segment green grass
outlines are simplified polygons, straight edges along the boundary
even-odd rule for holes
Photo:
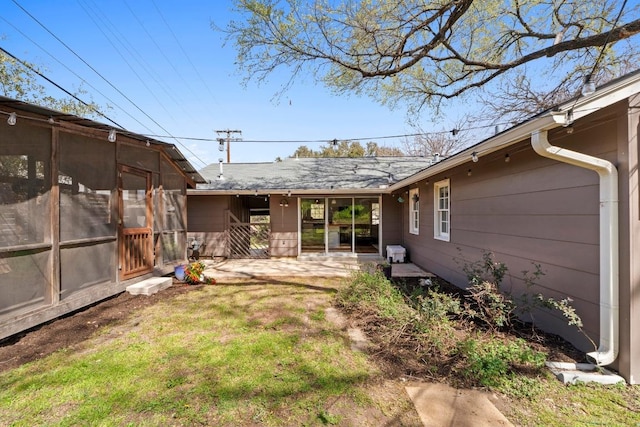
[[[321,425],[339,423],[340,416],[331,413],[326,403],[352,395],[349,405],[364,401],[362,387],[379,373],[363,354],[352,352],[341,332],[324,320],[324,307],[329,305],[332,292],[323,292],[298,285],[263,285],[245,286],[210,286],[155,305],[135,314],[137,318],[114,330],[105,330],[82,348],[62,350],[44,359],[0,375],[0,424],[16,426],[49,425],[244,425]],[[300,301],[311,302],[309,311]]]

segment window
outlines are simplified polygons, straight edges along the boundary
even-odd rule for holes
[[[441,181],[434,184],[434,238],[440,240],[449,241],[450,237],[450,192],[449,179]]]
[[[419,191],[418,187],[413,189],[410,189],[409,194],[409,232],[412,234],[419,235]]]

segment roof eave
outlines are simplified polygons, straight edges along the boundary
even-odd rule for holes
[[[214,189],[187,189],[187,195],[207,196],[214,195],[263,195],[280,194],[285,196],[314,195],[324,194],[337,195],[376,195],[383,194],[388,192],[388,187],[383,188],[348,189],[325,189],[321,188],[313,189],[258,189],[230,190],[226,189],[222,190]]]
[[[426,179],[471,161],[471,156],[474,151],[480,156],[486,155],[518,143],[529,138],[533,132],[538,131],[550,130],[565,125],[568,111],[572,111],[572,117],[574,121],[587,116],[599,110],[629,97],[640,92],[640,73],[636,73],[628,78],[623,78],[599,88],[595,93],[589,96],[571,100],[564,103],[552,111],[545,111],[538,116],[513,127],[501,133],[491,137],[413,175],[397,182],[389,186],[388,192],[396,191],[421,180]]]

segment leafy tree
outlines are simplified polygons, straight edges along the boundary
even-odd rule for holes
[[[86,117],[94,117],[99,115],[99,107],[91,100],[85,104],[78,101],[72,97],[55,98],[47,94],[45,87],[38,83],[38,77],[31,69],[38,70],[35,65],[27,63],[25,65],[1,52],[0,53],[0,93],[4,96],[31,103],[66,113]],[[79,89],[76,95],[86,95],[86,91]]]
[[[311,149],[304,145],[297,148],[295,152],[289,157],[353,157],[376,156],[401,156],[405,154],[398,148],[379,146],[376,142],[368,142],[364,148],[358,141],[350,141],[344,140],[340,141],[336,140],[327,143],[316,150]]]
[[[343,0],[234,0],[236,9],[243,17],[229,23],[226,29],[229,38],[237,47],[239,65],[249,79],[263,80],[280,68],[288,68],[292,74],[287,87],[297,75],[309,71],[337,93],[366,94],[384,104],[407,103],[410,111],[417,112],[426,106],[438,108],[442,101],[462,95],[473,89],[490,86],[499,87],[502,82],[515,78],[517,72],[537,72],[549,91],[563,89],[573,93],[591,71],[602,48],[604,52],[594,79],[616,61],[615,43],[639,34],[638,5],[622,9],[627,0],[597,0],[585,1],[563,0],[368,0],[359,1]]]

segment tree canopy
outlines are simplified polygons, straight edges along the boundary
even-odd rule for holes
[[[403,151],[397,148],[380,146],[374,142],[368,142],[364,148],[358,141],[335,140],[327,143],[316,150],[311,149],[304,145],[297,148],[295,152],[289,157],[299,157],[303,158],[312,157],[353,157],[376,156],[404,156]]]
[[[36,65],[25,63],[27,66],[1,52],[0,53],[0,94],[7,97],[16,99],[70,114],[86,117],[94,117],[100,115],[98,105],[91,101],[84,103],[78,101],[72,97],[64,97],[56,98],[48,95],[45,87],[38,83],[38,77],[32,70],[37,70]],[[85,90],[79,89],[78,94],[86,94]]]
[[[276,70],[286,66],[291,71],[289,84],[301,73],[312,72],[316,78],[338,93],[365,94],[384,104],[406,103],[411,111],[420,111],[424,106],[438,107],[442,101],[462,95],[475,88],[484,87],[507,76],[512,80],[535,72],[526,68],[530,65],[539,74],[562,70],[549,90],[575,90],[594,69],[598,57],[601,61],[592,77],[597,80],[602,71],[616,64],[616,55],[612,46],[639,33],[640,29],[637,8],[626,7],[626,0],[486,0],[480,1],[462,0],[234,0],[236,9],[243,18],[229,23],[226,29],[229,38],[237,46],[238,64],[248,79],[264,80]]]

